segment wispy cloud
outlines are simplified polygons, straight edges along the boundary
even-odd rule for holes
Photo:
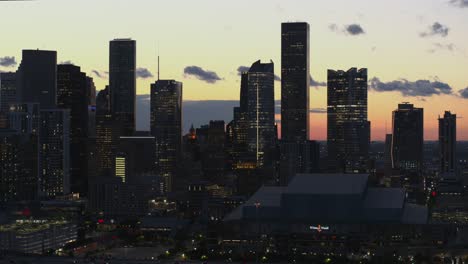
[[[312,113],[323,114],[327,113],[327,109],[323,108],[311,108],[309,112]]]
[[[460,97],[467,99],[468,99],[468,86],[467,88],[460,90],[459,93]]]
[[[346,35],[355,36],[362,35],[366,33],[364,29],[360,24],[354,23],[352,24],[351,24],[343,26],[339,26],[336,24],[330,24],[329,27],[330,30],[337,33],[342,33]]]
[[[136,77],[139,78],[145,79],[149,78],[154,77],[152,73],[146,68],[137,68],[136,71]]]
[[[68,60],[64,61],[63,61],[58,64],[67,65],[74,65],[74,63],[72,61]]]
[[[423,32],[420,33],[420,36],[423,37],[438,36],[443,37],[447,37],[450,30],[446,25],[442,25],[442,24],[438,22],[434,22],[431,26],[428,27],[427,31]]]
[[[449,3],[455,6],[462,8],[467,8],[468,6],[468,0],[450,0],[450,2]]]
[[[371,89],[377,92],[400,92],[403,96],[412,97],[429,97],[435,95],[445,94],[448,95],[453,94],[453,90],[451,86],[446,83],[436,80],[435,81],[425,80],[409,81],[405,79],[396,80],[388,82],[383,82],[375,77],[370,80],[369,85]]]
[[[7,56],[3,57],[0,57],[0,66],[7,67],[13,67],[17,65],[17,63],[15,59],[15,57],[12,57]]]
[[[213,71],[205,70],[202,68],[198,66],[186,66],[184,70],[184,75],[189,76],[193,76],[202,81],[212,84],[216,83],[218,81],[222,80],[218,75],[217,73]]]
[[[93,74],[97,77],[103,79],[109,78],[108,77],[108,72],[104,71],[92,70],[92,74]]]
[[[327,86],[327,83],[325,82],[321,82],[314,80],[312,76],[310,76],[310,86],[313,87],[323,87]]]

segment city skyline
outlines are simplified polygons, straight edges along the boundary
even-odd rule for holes
[[[468,57],[465,53],[465,24],[463,19],[467,10],[449,1],[412,1],[410,5],[403,1],[388,3],[373,3],[366,0],[349,3],[343,1],[340,5],[348,8],[334,9],[335,5],[324,2],[304,3],[299,1],[263,3],[261,14],[246,9],[243,20],[239,21],[227,11],[238,14],[242,3],[217,3],[213,1],[203,1],[195,3],[183,3],[188,7],[197,4],[196,10],[203,15],[182,11],[183,20],[167,24],[167,16],[179,9],[176,3],[164,4],[161,16],[154,17],[148,10],[158,7],[157,2],[137,1],[137,5],[123,1],[113,2],[112,10],[105,22],[100,19],[100,14],[106,10],[107,1],[94,2],[85,22],[71,14],[50,12],[60,7],[65,3],[52,0],[25,2],[6,2],[1,4],[5,11],[5,34],[10,37],[2,43],[0,71],[14,71],[19,64],[22,49],[36,49],[57,50],[58,62],[71,62],[79,66],[89,75],[94,77],[97,90],[102,90],[109,81],[107,77],[108,60],[107,55],[108,41],[116,38],[129,37],[137,41],[137,95],[149,94],[150,84],[156,80],[157,70],[157,55],[161,55],[161,77],[165,79],[176,79],[184,82],[184,99],[188,101],[217,100],[237,100],[240,87],[240,77],[237,70],[259,59],[266,61],[272,59],[277,65],[275,75],[280,76],[281,55],[280,24],[285,21],[304,21],[310,23],[310,71],[315,85],[325,85],[327,69],[369,68],[369,119],[372,123],[372,140],[383,140],[386,133],[391,132],[391,112],[402,102],[410,102],[425,109],[425,140],[438,140],[438,116],[449,110],[461,118],[468,115],[466,101],[459,92],[468,86],[468,80],[464,80],[463,75],[467,68]],[[310,139],[326,140],[326,86],[319,86],[310,88]],[[398,22],[394,24],[379,20],[385,10],[402,14]],[[468,140],[468,128],[463,122],[459,122],[458,131],[459,140]],[[91,5],[86,1],[66,3],[71,8],[84,11]],[[28,24],[12,17],[12,13],[29,17],[23,21],[37,21],[34,33]],[[275,100],[281,99],[281,82],[275,81]],[[123,22],[117,19],[128,10],[130,19]],[[259,15],[265,18],[261,24],[253,23]],[[60,25],[53,24],[59,20],[64,20]]]

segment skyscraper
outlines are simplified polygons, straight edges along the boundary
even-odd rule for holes
[[[362,69],[352,68],[347,71],[341,71],[328,70],[328,91],[327,96],[328,100],[327,121],[327,140],[329,164],[329,169],[334,172],[355,173],[362,173],[368,171],[368,162],[370,139],[370,123],[367,118],[368,114],[367,97],[367,69]]]
[[[69,65],[58,65],[57,70],[57,104],[60,109],[70,109],[70,184],[71,192],[86,195],[88,186],[88,174],[87,141],[89,133],[88,128],[88,109],[89,93],[87,85],[87,78],[85,73],[82,73],[79,66]]]
[[[41,109],[40,113],[39,140],[39,178],[40,194],[45,197],[53,197],[70,193],[70,111],[62,109]]]
[[[103,176],[108,177],[114,174],[112,170],[113,166],[113,159],[117,142],[119,136],[120,128],[114,120],[110,109],[109,86],[99,92],[96,101],[96,167],[97,169],[96,176]]]
[[[281,61],[281,112],[282,119],[281,126],[281,139],[288,142],[303,142],[309,139],[309,102],[310,76],[309,69],[310,65],[309,58],[309,24],[304,22],[298,23],[283,23],[282,27],[281,50],[282,54]]]
[[[261,63],[260,60],[253,63],[248,73],[247,109],[248,121],[248,151],[253,154],[258,167],[271,165],[272,157],[272,152],[275,146],[276,139],[275,126],[275,114],[274,91],[274,66],[273,62],[267,63]]]
[[[23,50],[22,55],[22,60],[17,72],[18,83],[17,92],[18,98],[20,102],[29,103],[39,103],[42,109],[51,109],[56,107],[57,99],[56,95],[57,85],[57,55],[56,51],[30,50]]]
[[[443,118],[439,118],[439,148],[440,170],[440,174],[451,173],[456,172],[457,159],[456,158],[456,147],[457,135],[456,130],[457,126],[456,124],[457,116],[449,111],[445,111]]]
[[[164,179],[164,186],[160,189],[163,193],[172,191],[177,169],[178,162],[181,154],[182,136],[182,83],[174,80],[157,80],[151,87],[151,134],[155,139],[155,170],[156,174]]]
[[[111,110],[114,120],[121,123],[122,128],[121,135],[124,136],[131,136],[135,131],[136,95],[136,41],[129,39],[115,39],[110,42],[109,73],[110,103]]]
[[[392,149],[392,167],[399,170],[403,173],[408,172],[414,172],[418,173],[421,172],[423,163],[423,150],[424,134],[423,117],[424,113],[422,108],[415,108],[413,104],[405,103],[398,105],[398,109],[393,112],[393,126]]]
[[[17,86],[16,73],[10,72],[0,72],[0,112],[8,112],[11,104],[14,103],[18,102],[17,97]]]

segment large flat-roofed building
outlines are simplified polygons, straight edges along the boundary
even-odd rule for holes
[[[244,204],[236,209],[223,220],[227,222],[268,222],[284,231],[285,225],[302,223],[308,226],[316,224],[340,225],[369,224],[425,224],[427,220],[427,207],[407,203],[405,190],[401,188],[380,188],[368,187],[368,174],[349,175],[343,174],[298,174],[287,187],[262,187]]]
[[[4,225],[0,225],[0,250],[15,251],[15,252],[40,254],[45,252],[45,251],[58,249],[71,242],[76,241],[78,232],[77,231],[77,224],[66,221],[52,220],[28,219],[30,220],[17,220],[13,223]]]

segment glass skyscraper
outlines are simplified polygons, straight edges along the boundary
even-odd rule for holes
[[[352,173],[363,173],[368,171],[368,156],[370,141],[370,123],[368,120],[368,104],[367,69],[362,69],[352,68],[347,71],[342,71],[328,70],[327,117],[327,140],[328,150],[329,170],[333,172]]]
[[[122,130],[120,135],[125,136],[130,136],[134,134],[135,130],[136,96],[136,41],[129,39],[115,39],[110,42],[109,71],[110,105],[114,120],[121,123]]]
[[[151,87],[151,134],[155,139],[155,169],[156,175],[162,177],[164,184],[160,189],[162,193],[173,191],[173,185],[177,171],[178,161],[180,160],[182,141],[182,83],[174,80],[157,80]]]

